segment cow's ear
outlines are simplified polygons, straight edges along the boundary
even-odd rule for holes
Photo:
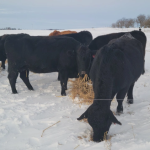
[[[119,122],[115,116],[113,114],[111,110],[110,111],[110,119],[112,122],[117,124],[122,125],[121,122]]]
[[[68,50],[67,53],[68,56],[73,56],[74,55],[74,51]]]
[[[88,117],[89,110],[90,112],[93,107],[93,103],[92,105],[90,105],[88,109],[78,118],[77,119],[77,120],[81,120],[85,118],[89,118]]]
[[[78,118],[77,119],[77,120],[81,120],[85,118],[88,118],[88,110],[87,110]]]

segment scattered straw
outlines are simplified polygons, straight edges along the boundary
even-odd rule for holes
[[[133,123],[127,123],[131,125],[134,138],[135,140],[134,128],[133,130],[133,125],[136,125]]]
[[[81,145],[79,145],[74,148],[75,149]]]
[[[133,124],[132,126],[131,124],[133,133],[134,138],[135,140],[135,133],[134,135]]]
[[[112,138],[111,136],[108,140],[107,137],[107,132],[108,134],[107,130],[104,134],[103,141],[104,139],[104,146],[107,150],[111,150],[112,143],[111,142],[111,138]]]
[[[43,135],[45,131],[46,130],[60,122],[59,120],[58,122],[57,122],[54,124],[50,126],[43,130],[41,137],[43,137]]]
[[[83,118],[85,119],[80,120],[86,123],[88,123],[88,122],[87,118]]]
[[[65,97],[63,96],[55,96],[58,97]]]
[[[89,105],[93,103],[94,95],[94,93],[92,85],[92,81],[90,80],[89,79],[87,75],[85,75],[84,78],[82,78],[80,77],[74,80],[69,80],[71,84],[71,88],[70,91],[71,95],[70,96],[73,100],[74,102],[75,97],[78,97],[79,101],[80,102],[76,102],[81,105],[84,104],[82,103]]]

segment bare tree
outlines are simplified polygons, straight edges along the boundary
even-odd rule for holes
[[[130,27],[129,20],[130,19],[126,19],[125,18],[124,23],[125,28],[129,28]]]
[[[146,16],[142,14],[136,17],[138,18],[135,19],[130,18],[130,19],[125,18],[119,19],[115,24],[114,22],[111,26],[114,28],[125,28],[123,27],[127,28],[134,27],[136,22],[137,24],[137,26],[140,27],[146,27],[150,28],[150,15],[146,17]]]
[[[140,27],[144,27],[145,19],[146,21],[146,16],[142,14],[138,16],[137,16],[136,20],[137,24],[141,25],[140,26]]]
[[[146,28],[150,28],[150,16],[147,16],[146,21],[145,19],[144,27]]]
[[[120,24],[120,26],[122,29],[125,25],[125,18],[121,18],[123,19],[118,20]]]
[[[120,28],[120,22],[118,20],[116,23],[116,27],[119,28]]]
[[[129,28],[130,27],[134,27],[135,23],[135,19],[128,19]]]
[[[116,22],[116,26],[119,28],[123,28],[124,26],[124,18],[121,19],[120,19]]]
[[[116,28],[116,24],[114,23],[110,26],[112,26],[112,28]]]

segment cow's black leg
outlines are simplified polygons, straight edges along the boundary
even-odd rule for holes
[[[62,96],[66,96],[66,94],[65,90],[67,90],[67,86],[68,76],[68,72],[66,71],[62,71],[58,74],[60,74],[60,78],[61,88],[61,94]]]
[[[128,90],[129,89],[122,89],[122,90],[118,92],[116,97],[118,102],[117,111],[118,113],[122,113],[123,112],[123,108],[122,103]]]
[[[60,73],[58,73],[58,81],[60,81]],[[67,89],[67,83],[66,85],[66,91]],[[67,78],[67,80],[68,80],[68,79]]]
[[[146,73],[145,72],[145,59],[144,61],[143,71],[142,74]]]
[[[58,73],[58,81],[60,81],[60,73]],[[66,85],[66,91],[67,89],[67,83]]]
[[[4,70],[5,68],[5,60],[2,60],[2,65],[1,66]]]
[[[8,77],[11,87],[13,95],[14,94],[18,93],[17,92],[15,84],[16,84],[16,80],[18,76],[18,72],[9,72]]]
[[[29,70],[25,70],[25,71],[20,72],[20,77],[28,88],[30,90],[34,90],[32,86],[29,81]]]
[[[58,81],[60,81],[60,73],[58,71]]]
[[[133,92],[134,82],[130,87],[127,94],[128,98],[127,101],[129,104],[133,104]]]

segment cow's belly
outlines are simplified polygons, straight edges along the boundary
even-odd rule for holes
[[[41,64],[37,65],[39,64],[35,64],[31,65],[28,65],[27,68],[31,71],[37,73],[47,73],[54,72],[58,72],[58,70],[56,66],[55,65]]]

